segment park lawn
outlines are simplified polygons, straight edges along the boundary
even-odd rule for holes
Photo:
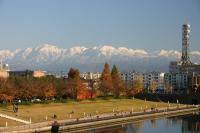
[[[142,109],[154,107],[156,107],[156,103],[158,108],[159,107],[167,107],[169,103],[157,102],[153,102],[135,99],[120,99],[100,100],[101,99],[93,101],[89,100],[77,101],[72,101],[65,103],[57,103],[41,104],[23,105],[19,105],[19,108],[18,113],[13,113],[12,110],[12,106],[4,107],[0,107],[0,113],[4,114],[25,120],[34,122],[40,122],[48,120],[55,120],[53,117],[54,113],[57,117],[56,120],[61,120],[73,118],[79,118],[84,116],[84,112],[85,112],[85,116],[90,115],[96,115],[106,113],[112,113],[114,108],[114,111],[133,111],[140,111],[142,106]],[[176,106],[173,104],[171,104],[171,106]],[[72,115],[71,112],[75,112]]]

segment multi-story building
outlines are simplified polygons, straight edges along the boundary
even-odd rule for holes
[[[142,73],[134,72],[125,72],[121,73],[121,80],[124,81],[126,90],[128,88],[133,88],[134,84],[135,81],[139,81],[139,83],[143,84],[143,77]]]
[[[171,87],[172,91],[172,92],[177,93],[184,93],[188,92],[188,74],[186,73],[165,73],[164,77],[165,85],[167,85]]]
[[[125,86],[126,89],[134,87],[133,86],[133,72],[124,72],[120,74],[121,76],[121,80],[124,82]]]
[[[196,90],[200,88],[200,73],[194,72],[193,72],[191,76],[190,74],[189,80],[190,78],[189,83],[189,88],[191,88],[195,91],[198,91]]]
[[[84,72],[86,73],[82,73],[81,72],[80,77],[86,80],[93,80],[100,79],[101,75],[102,74],[98,72],[94,73],[90,72]]]
[[[144,89],[145,89],[149,90],[152,86],[153,85],[154,85],[154,89],[159,90],[163,90],[164,88],[164,73],[162,72],[151,72],[147,73],[144,73],[143,75],[143,79]]]

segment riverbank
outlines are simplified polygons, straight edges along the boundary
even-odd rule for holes
[[[117,125],[130,122],[142,120],[147,119],[154,119],[158,117],[165,117],[174,116],[192,113],[195,112],[199,112],[200,108],[199,106],[195,106],[181,105],[183,106],[172,107],[145,109],[138,112],[126,112],[107,114],[94,116],[92,117],[78,119],[66,120],[58,121],[60,128],[58,128],[62,131],[72,132],[76,132],[93,128],[103,127]],[[52,122],[44,123],[32,124],[28,125],[18,128],[8,128],[0,129],[0,133],[1,131],[8,132],[13,132],[17,130],[17,131],[24,132],[43,132],[50,131]]]

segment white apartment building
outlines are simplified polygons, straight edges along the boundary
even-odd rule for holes
[[[143,74],[142,73],[134,72],[125,72],[121,73],[121,80],[123,80],[125,84],[125,87],[128,88],[132,88],[134,83],[135,80],[136,82],[136,80],[141,82],[142,84],[143,80]]]
[[[144,89],[149,89],[152,83],[154,82],[156,85],[156,89],[163,90],[164,90],[164,73],[162,72],[151,72],[147,73],[144,73],[143,76],[143,83]]]
[[[97,72],[96,73],[90,72],[85,72],[83,73],[82,74],[81,72],[80,77],[86,80],[91,80],[100,79],[101,75],[101,73]]]

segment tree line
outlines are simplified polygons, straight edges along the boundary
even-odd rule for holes
[[[0,101],[3,101],[10,102],[14,99],[19,99],[29,101],[34,98],[47,99],[57,98],[70,99],[77,99],[78,95],[81,94],[86,94],[83,92],[87,92],[94,93],[101,96],[106,96],[111,95],[117,98],[121,95],[126,95],[130,94],[132,90],[130,88],[129,90],[125,89],[125,85],[123,81],[121,79],[120,73],[116,65],[113,65],[112,70],[110,70],[110,67],[108,63],[105,63],[103,71],[100,79],[99,80],[98,87],[96,90],[92,90],[88,89],[88,85],[92,88],[91,84],[84,84],[88,82],[80,78],[80,73],[78,69],[71,68],[68,73],[68,78],[56,78],[53,76],[47,76],[39,78],[35,78],[31,76],[11,76],[7,79],[0,78]],[[134,88],[138,88],[138,91],[141,87],[140,84],[136,81]]]

